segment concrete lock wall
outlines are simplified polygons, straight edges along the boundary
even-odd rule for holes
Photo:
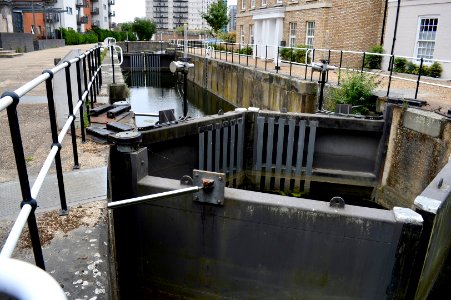
[[[34,43],[34,49],[35,51],[40,50],[48,49],[52,48],[63,47],[65,46],[65,40],[63,39],[50,39],[46,40],[35,40]]]
[[[190,55],[194,64],[194,70],[190,70],[188,74],[188,79],[193,82],[238,107],[248,107],[252,106],[264,109],[280,111],[284,108],[289,112],[294,112],[313,113],[316,109],[316,104],[317,84],[278,74],[257,70],[252,67],[248,67],[233,64],[212,59],[206,59],[198,56]]]
[[[147,299],[153,297],[181,296],[206,299],[228,298],[241,299],[406,299],[412,263],[421,229],[421,222],[405,219],[403,213],[350,206],[341,209],[330,207],[327,203],[225,188],[224,206],[215,206],[194,202],[192,195],[179,196],[155,201],[145,204],[115,210],[113,214],[116,263],[120,296],[124,299]],[[182,188],[180,181],[148,176],[141,179],[137,185],[136,196]],[[111,197],[115,198],[114,176],[112,172],[113,188]]]
[[[386,158],[383,175],[378,189],[376,195],[376,202],[388,208],[398,205],[406,207],[412,207],[414,202],[415,197],[421,193],[448,161],[451,154],[451,123],[449,119],[440,115],[430,112],[409,108],[396,107],[392,106],[390,114],[392,114],[392,119]]]

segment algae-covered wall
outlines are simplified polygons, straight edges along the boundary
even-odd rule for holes
[[[412,207],[416,196],[422,192],[447,162],[451,154],[451,123],[449,119],[435,113],[411,108],[394,107],[388,147],[382,180],[376,194],[376,202],[388,208],[395,206]]]
[[[306,82],[299,79],[255,69],[255,68],[200,57],[192,55],[191,58],[195,68],[189,71],[188,76],[189,80],[206,89],[210,92],[239,107],[248,107],[252,106],[270,110],[281,111],[284,107],[289,112],[293,112],[314,113],[316,109],[316,104],[317,84],[312,82]]]

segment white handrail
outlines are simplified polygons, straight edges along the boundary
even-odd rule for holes
[[[10,258],[16,246],[29,215],[33,207],[29,204],[24,204],[12,228],[4,245],[0,254],[0,258]]]
[[[6,258],[0,258],[0,292],[18,299],[37,300],[45,300],[49,299],[56,300],[60,300],[67,299],[66,295],[56,280],[43,270],[35,266],[25,262],[14,259]]]

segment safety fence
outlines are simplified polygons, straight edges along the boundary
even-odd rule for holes
[[[327,62],[328,70],[333,70],[338,74],[331,76],[327,75],[327,81],[333,82],[340,86],[345,72],[360,72],[380,76],[379,81],[383,82],[383,87],[386,91],[386,97],[394,96],[392,84],[393,80],[398,80],[406,84],[410,84],[409,88],[414,92],[414,97],[408,97],[416,101],[421,86],[427,86],[442,89],[438,94],[445,93],[451,86],[447,82],[425,77],[425,75],[430,65],[434,63],[450,66],[451,60],[430,59],[380,53],[344,50],[308,48],[290,47],[270,45],[233,43],[221,42],[209,43],[198,40],[189,40],[187,44],[189,53],[208,57],[242,65],[249,66],[303,79],[312,81],[321,80],[319,71],[319,77],[315,78],[314,72],[319,62]],[[397,73],[396,63],[400,58],[414,67],[412,75]],[[173,40],[178,50],[184,45],[184,40]],[[376,60],[377,69],[372,69],[369,60]]]
[[[42,74],[14,91],[3,93],[0,99],[0,112],[6,109],[8,119],[22,196],[21,210],[1,251],[0,258],[3,262],[11,257],[20,237],[26,222],[28,223],[29,232],[36,264],[40,268],[45,270],[44,261],[35,214],[38,196],[44,181],[53,161],[55,161],[62,215],[68,214],[60,152],[62,147],[62,143],[70,127],[71,133],[74,163],[74,168],[79,168],[75,124],[76,114],[79,112],[82,141],[85,141],[84,114],[83,108],[87,102],[87,110],[94,105],[102,83],[101,60],[101,46],[96,46],[76,57],[60,64],[49,70],[44,70]],[[51,149],[31,189],[29,180],[17,111],[21,98],[40,84],[45,82],[52,139]],[[55,108],[54,85],[54,75],[63,71],[65,73],[67,101],[68,105],[68,118],[62,129],[58,133]],[[72,90],[71,67],[74,63],[76,68],[77,96],[78,100],[74,107]]]

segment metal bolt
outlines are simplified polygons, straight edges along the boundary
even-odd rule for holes
[[[222,181],[222,177],[220,175],[218,178],[219,181]]]
[[[220,198],[219,200],[218,198],[217,203],[220,204],[221,202]]]
[[[443,183],[443,178],[440,178],[440,179],[437,185],[438,188],[441,188]]]

